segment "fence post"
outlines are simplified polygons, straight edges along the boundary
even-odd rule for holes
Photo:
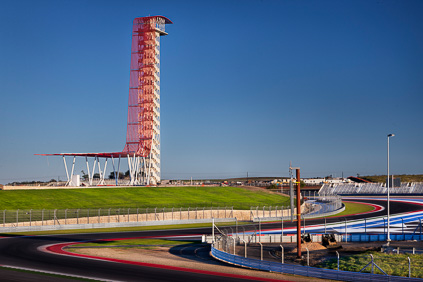
[[[246,259],[247,257],[247,245],[246,241],[243,240],[244,244],[244,252],[245,254],[244,255]]]
[[[252,206],[250,206],[250,222],[252,219]]]
[[[324,219],[325,225],[324,232],[326,235],[326,229],[327,231],[326,227],[327,229],[326,218],[325,216]]]
[[[281,263],[284,264],[284,247],[281,245],[280,244],[281,250]]]
[[[403,218],[401,218],[402,220],[402,231],[403,239],[405,242],[404,229],[404,223]]]
[[[263,259],[263,246],[261,242],[259,242],[260,246],[261,254],[261,262]]]
[[[340,257],[338,251],[336,251],[337,259],[337,270],[339,271]]]
[[[236,249],[235,238],[233,237],[232,236],[233,242],[233,253],[235,257]]]
[[[236,237],[238,240],[238,221],[236,217],[235,216],[236,224]]]
[[[309,266],[309,250],[306,246],[305,248],[307,252],[307,266]]]
[[[365,235],[367,235],[367,221],[365,217],[364,221],[365,219]]]
[[[345,242],[347,242],[347,222],[346,218],[344,218],[345,220]]]
[[[408,259],[408,277],[411,278],[411,261],[409,257],[407,257]]]
[[[384,230],[383,234],[386,235],[385,226],[385,218],[383,218],[383,222]]]
[[[261,242],[261,218],[259,218],[259,242]]]

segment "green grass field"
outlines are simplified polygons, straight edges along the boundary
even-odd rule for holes
[[[355,214],[372,211],[375,208],[371,206],[363,204],[357,203],[344,202],[345,206],[345,210],[342,212],[335,215],[336,217],[346,215]]]
[[[74,189],[40,190],[6,190],[0,191],[0,210],[33,209],[41,209],[112,208],[179,207],[217,207],[232,206],[236,209],[248,209],[252,206],[285,206],[289,205],[289,198],[279,195],[260,191],[256,192],[236,187],[134,187],[132,188],[116,188]]]
[[[408,277],[408,261],[407,257],[410,257],[411,261],[412,277],[423,278],[423,255],[418,254],[414,255],[410,254],[388,254],[377,252],[368,252],[355,255],[341,257],[343,256],[341,251],[340,264],[340,270],[351,271],[358,272],[371,261],[370,254],[374,255],[374,262],[389,275]],[[337,269],[337,259],[330,259],[317,266],[320,267],[332,269]],[[383,274],[375,266],[375,274]],[[368,267],[364,272],[370,272],[370,267]]]

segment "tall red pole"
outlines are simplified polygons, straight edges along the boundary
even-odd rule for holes
[[[301,205],[300,196],[301,198],[300,189],[300,170],[298,167],[296,170],[296,176],[297,180],[296,182],[297,188],[296,192],[297,210],[297,257],[300,258],[301,256]]]

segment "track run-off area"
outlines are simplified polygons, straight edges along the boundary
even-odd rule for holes
[[[80,278],[104,281],[218,281],[243,281],[247,280],[270,281],[275,281],[275,279],[254,277],[246,275],[239,275],[216,272],[212,263],[207,270],[191,269],[189,263],[184,267],[134,262],[130,261],[73,254],[63,250],[64,246],[77,243],[102,240],[117,240],[125,238],[175,238],[200,239],[202,234],[211,234],[211,228],[205,228],[177,229],[153,231],[139,231],[127,232],[54,235],[25,236],[9,234],[3,234],[0,240],[0,275],[3,281],[32,281],[36,280],[51,281],[69,281],[73,278]],[[373,211],[359,214],[336,216],[324,218],[306,219],[305,233],[323,233],[325,229],[329,233],[356,233],[383,234],[386,230],[386,197],[344,197],[345,201],[370,204],[374,207]],[[390,220],[391,234],[410,234],[416,231],[416,222],[423,217],[423,198],[413,197],[392,197],[390,207],[391,215]],[[281,223],[277,222],[261,223],[261,233],[281,234]],[[296,222],[284,221],[284,234],[294,234]],[[32,272],[10,271],[13,269],[27,270]],[[37,274],[39,272],[58,276],[49,276]],[[279,280],[290,280],[285,275]]]

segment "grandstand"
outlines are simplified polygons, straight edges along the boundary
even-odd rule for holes
[[[371,195],[383,195],[387,194],[387,187],[382,183],[340,183],[338,184],[324,184],[319,191],[319,195],[356,195],[360,194]],[[423,182],[412,182],[410,183],[404,183],[399,186],[401,187],[390,187],[390,194],[401,195],[419,194],[423,194]]]

